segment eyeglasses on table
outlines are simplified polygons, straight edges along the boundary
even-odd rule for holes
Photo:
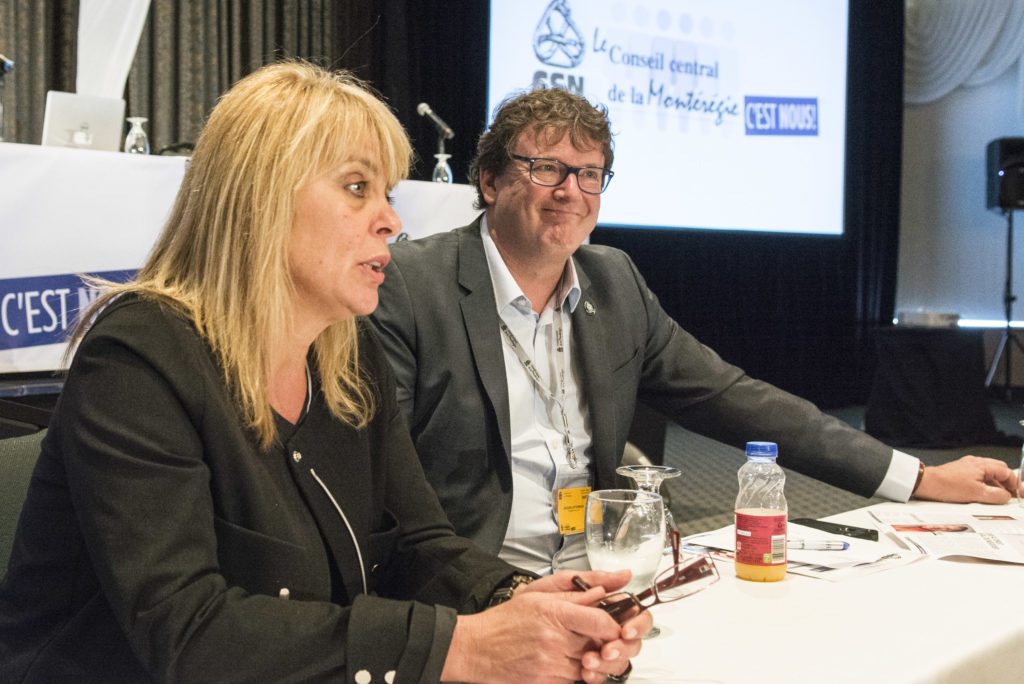
[[[649,588],[636,594],[629,592],[617,592],[610,594],[596,604],[620,623],[644,610],[658,604],[671,602],[685,598],[699,592],[717,582],[720,577],[714,563],[707,554],[680,554],[680,535],[674,529],[671,534],[673,565],[657,575]],[[572,580],[577,589],[585,591],[591,587],[581,578],[575,575]]]

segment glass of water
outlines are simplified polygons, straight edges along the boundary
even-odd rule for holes
[[[1021,463],[1018,472],[1018,477],[1017,496],[1019,505],[1024,506],[1024,446],[1022,446],[1022,452]],[[1023,420],[1021,424],[1024,424]]]
[[[588,495],[585,513],[585,539],[588,561],[592,569],[606,571],[630,570],[633,578],[623,591],[638,593],[648,588],[656,574],[663,555],[665,534],[664,502],[659,494],[641,490],[595,490]],[[657,632],[655,627],[646,637],[656,636]]]
[[[1022,446],[1021,459],[1020,465],[1017,472],[1018,476],[1017,497],[1019,505],[1024,506],[1024,446]],[[1024,420],[1019,420],[1019,424],[1024,428]]]

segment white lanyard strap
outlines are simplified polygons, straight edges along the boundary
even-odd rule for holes
[[[567,413],[565,409],[566,398],[565,365],[563,361],[563,334],[562,307],[559,305],[554,308],[555,350],[554,361],[559,381],[560,398],[550,391],[540,376],[534,364],[507,324],[499,317],[500,328],[514,353],[522,366],[543,398],[555,404],[559,408],[563,429],[563,440],[566,450],[568,465],[575,470],[580,465],[571,435]]]

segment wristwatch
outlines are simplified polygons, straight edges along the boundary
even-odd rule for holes
[[[505,602],[511,599],[515,590],[520,586],[534,581],[535,577],[528,575],[516,573],[512,575],[510,579],[492,593],[488,606],[490,608]]]
[[[926,467],[923,461],[919,461],[919,469],[917,477],[915,484],[911,493],[911,498],[919,488],[922,482]]]

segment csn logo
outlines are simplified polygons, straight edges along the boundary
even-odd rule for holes
[[[535,30],[533,40],[533,50],[538,60],[545,65],[561,69],[569,69],[577,67],[582,61],[585,50],[583,35],[572,18],[568,0],[551,0]],[[533,87],[561,87],[578,94],[583,94],[583,78],[554,71],[549,73],[539,69],[533,75]]]

